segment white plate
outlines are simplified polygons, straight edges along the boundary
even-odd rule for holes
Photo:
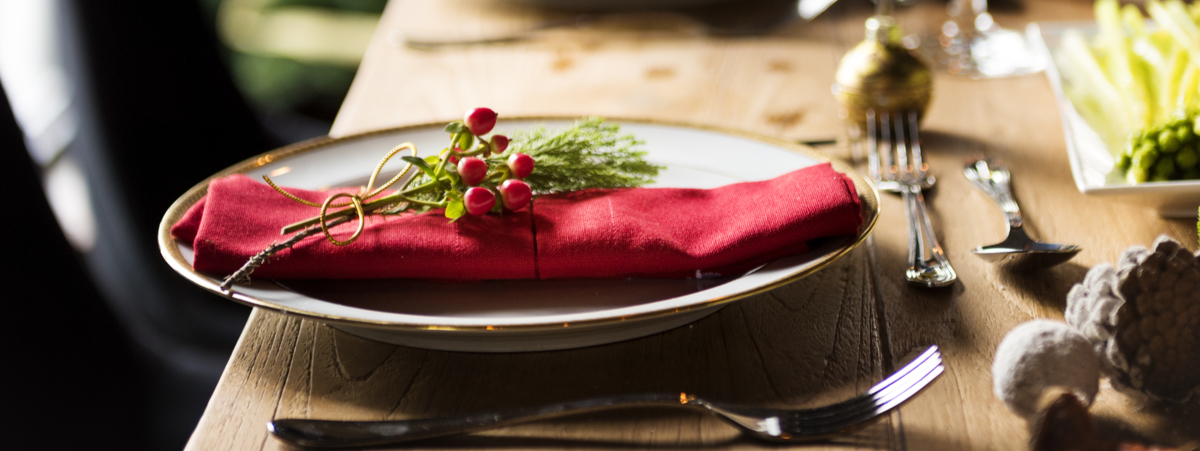
[[[184,277],[213,292],[250,305],[312,318],[353,334],[385,342],[432,349],[483,352],[540,351],[602,344],[643,336],[683,325],[713,312],[729,302],[777,287],[818,271],[863,241],[879,217],[875,188],[844,164],[833,160],[834,168],[851,176],[859,191],[865,222],[859,236],[826,240],[805,254],[779,259],[740,277],[696,280],[646,279],[559,281],[522,280],[469,283],[442,283],[395,279],[362,281],[308,280],[276,282],[261,280],[222,293],[217,276],[192,271],[190,243],[179,243],[170,238],[169,229],[206,192],[207,180],[194,187],[171,207],[160,226],[160,248],[168,263]],[[649,161],[667,166],[654,186],[710,188],[735,182],[767,179],[829,160],[807,148],[777,140],[715,129],[621,120],[622,132],[633,134],[645,142]],[[320,139],[269,152],[229,168],[213,177],[243,172],[255,178],[268,173],[281,185],[310,189],[359,183],[386,152],[400,142],[413,142],[423,153],[443,148],[448,138],[441,124],[427,124],[335,139]],[[544,123],[550,129],[566,128],[571,121],[562,119],[526,119],[501,122],[497,127],[499,134]]]
[[[1048,63],[1045,71],[1053,89],[1063,122],[1064,132],[1070,164],[1078,190],[1086,195],[1101,196],[1122,202],[1131,203],[1153,208],[1163,217],[1196,217],[1200,199],[1200,181],[1149,182],[1135,185],[1129,184],[1119,178],[1110,178],[1115,161],[1107,146],[1088,122],[1084,120],[1064,93],[1063,85],[1065,81],[1061,78],[1056,57],[1060,48],[1062,35],[1068,29],[1078,29],[1085,37],[1097,34],[1097,25],[1092,21],[1075,22],[1055,22],[1030,24],[1026,29],[1029,40]]]

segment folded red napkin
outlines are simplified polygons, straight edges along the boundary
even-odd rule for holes
[[[502,215],[469,216],[451,224],[440,212],[370,218],[360,238],[348,246],[334,246],[318,235],[280,252],[254,274],[264,278],[415,278],[456,280],[651,277],[709,277],[736,273],[780,257],[804,252],[810,239],[857,234],[862,221],[858,196],[851,180],[824,164],[798,170],[767,181],[739,183],[712,189],[645,188],[589,191],[537,197],[529,209]],[[240,174],[211,181],[207,196],[192,207],[171,230],[176,239],[194,244],[196,270],[223,275],[236,271],[252,256],[283,237],[278,234],[281,227],[319,214],[318,210],[283,197],[265,185]],[[319,204],[332,193],[288,189],[297,196]],[[347,238],[356,228],[353,222],[332,228],[335,238]]]

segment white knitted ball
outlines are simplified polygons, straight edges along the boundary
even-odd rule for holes
[[[1036,414],[1037,404],[1044,390],[1052,386],[1063,386],[1073,391],[1085,405],[1090,405],[1097,393],[1100,374],[1099,363],[1088,340],[1077,330],[1065,323],[1047,320],[1033,320],[1017,326],[1004,337],[997,349],[992,369],[995,394],[1001,399],[1010,410],[1027,419]]]

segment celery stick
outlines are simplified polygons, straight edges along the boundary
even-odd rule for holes
[[[1165,120],[1170,113],[1170,109],[1162,107],[1157,95],[1164,85],[1169,83],[1170,74],[1168,69],[1164,69],[1167,65],[1156,49],[1146,49],[1153,46],[1144,40],[1135,43],[1132,47],[1134,51],[1129,58],[1131,72],[1141,93],[1139,99],[1143,104],[1144,114],[1143,123],[1147,126],[1151,126]]]
[[[1120,9],[1122,23],[1132,43],[1131,49],[1134,55],[1130,58],[1131,68],[1136,79],[1143,85],[1144,93],[1140,99],[1145,103],[1147,112],[1146,122],[1151,125],[1167,119],[1173,108],[1173,97],[1167,102],[1160,93],[1169,87],[1173,90],[1172,79],[1173,69],[1170,50],[1176,47],[1170,37],[1164,47],[1160,41],[1156,42],[1146,28],[1146,22],[1138,7],[1127,4]]]
[[[1130,35],[1134,37],[1145,36],[1148,34],[1146,30],[1144,18],[1138,8],[1131,4],[1125,4],[1120,10],[1121,18]]]
[[[1166,0],[1163,4],[1173,19],[1179,22],[1179,26],[1183,28],[1194,39],[1200,35],[1200,29],[1192,18],[1185,4],[1179,0]]]
[[[1152,125],[1164,120],[1170,113],[1172,105],[1163,106],[1159,94],[1166,86],[1170,85],[1172,74],[1172,68],[1171,63],[1147,37],[1136,37],[1131,47],[1132,53],[1129,60],[1131,72],[1135,80],[1141,87],[1142,94],[1139,99],[1144,103],[1147,125]]]
[[[1159,118],[1159,121],[1165,120],[1178,109],[1179,103],[1179,92],[1181,84],[1185,74],[1189,68],[1196,69],[1189,64],[1186,50],[1182,48],[1176,47],[1168,65],[1170,69],[1165,73],[1166,77],[1159,86],[1158,96],[1159,110],[1163,116]]]
[[[1165,5],[1157,0],[1149,0],[1146,4],[1146,9],[1159,26],[1168,31],[1178,44],[1187,49],[1192,65],[1200,66],[1200,29],[1187,13],[1182,4],[1176,0],[1169,0]]]
[[[1077,96],[1071,99],[1078,107],[1095,105],[1088,113],[1097,112],[1100,114],[1086,114],[1085,116],[1104,118],[1103,123],[1096,124],[1095,130],[1104,132],[1107,136],[1106,142],[1113,143],[1126,139],[1135,128],[1129,121],[1124,108],[1124,103],[1118,90],[1109,80],[1081,34],[1075,30],[1067,30],[1063,35],[1060,55],[1064,64],[1059,65],[1064,76],[1071,84],[1078,87],[1083,92],[1089,94],[1086,102],[1081,102]],[[1110,146],[1110,149],[1119,149],[1119,146]]]
[[[1139,70],[1135,71],[1130,59],[1131,51],[1121,18],[1117,0],[1098,0],[1095,5],[1095,12],[1103,44],[1107,51],[1108,75],[1117,89],[1130,123],[1139,128],[1153,125],[1153,111],[1150,107],[1154,103],[1146,101],[1148,96],[1143,78],[1143,71]]]
[[[1178,49],[1182,48],[1172,36],[1169,32],[1159,29],[1149,35],[1149,38],[1159,50],[1163,54],[1169,54]]]
[[[1179,88],[1175,97],[1175,107],[1177,111],[1185,111],[1197,107],[1197,91],[1200,90],[1200,69],[1195,65],[1189,64],[1181,78]]]

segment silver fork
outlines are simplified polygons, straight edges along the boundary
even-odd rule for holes
[[[944,370],[938,346],[931,346],[910,363],[861,395],[833,405],[809,409],[791,410],[738,406],[704,400],[687,393],[634,395],[591,399],[509,411],[443,418],[394,421],[332,421],[301,419],[280,419],[267,422],[268,430],[282,440],[307,447],[352,447],[379,446],[493,429],[532,421],[611,409],[642,407],[663,407],[686,408],[714,414],[753,437],[773,442],[825,440],[865,425],[908,400],[938,377]]]
[[[928,165],[923,162],[918,129],[917,112],[883,113],[877,118],[874,110],[868,110],[866,140],[869,174],[877,183],[877,188],[884,191],[901,193],[906,206],[905,211],[909,229],[909,267],[906,272],[906,278],[909,282],[929,287],[943,287],[953,284],[957,276],[938,242],[927,212],[922,190],[933,186],[935,179],[927,173]],[[911,140],[905,140],[905,128],[911,136]],[[911,161],[908,155],[911,147]]]

